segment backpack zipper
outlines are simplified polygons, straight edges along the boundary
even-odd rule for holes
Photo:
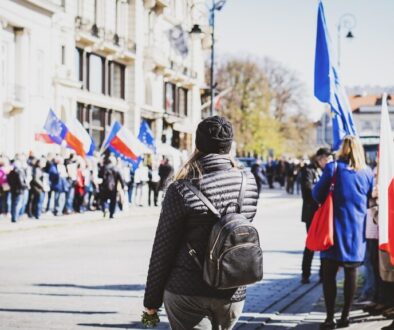
[[[222,232],[226,226],[233,222],[240,221],[238,220],[239,219],[230,221],[223,225],[218,234],[213,245],[212,249],[210,251],[210,259],[213,260],[213,252],[215,248],[220,236]]]
[[[254,243],[244,243],[230,248],[222,252],[222,253],[217,260],[217,270],[219,271],[220,266],[220,262],[223,256],[223,255],[232,250],[248,246],[258,246]]]

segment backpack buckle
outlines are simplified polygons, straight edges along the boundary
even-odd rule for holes
[[[197,253],[196,252],[194,249],[190,249],[189,251],[189,255],[193,257],[194,255],[195,257]]]

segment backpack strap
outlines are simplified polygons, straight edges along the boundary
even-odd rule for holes
[[[213,205],[206,196],[189,181],[185,181],[186,186],[202,201],[215,216],[215,217],[220,218],[221,216],[219,212]]]
[[[243,212],[242,211],[242,206],[245,194],[247,182],[247,175],[245,171],[241,171],[241,183],[240,194],[239,194],[237,202],[239,207],[239,213]]]

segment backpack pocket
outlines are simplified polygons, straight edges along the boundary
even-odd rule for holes
[[[232,247],[224,251],[217,261],[217,272],[215,280],[215,287],[219,289],[229,289],[254,283],[260,281],[263,277],[263,253],[259,245],[252,243],[244,243]]]

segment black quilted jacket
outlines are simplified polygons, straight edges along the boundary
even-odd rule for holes
[[[202,272],[188,252],[186,245],[187,240],[196,251],[201,263],[203,261],[208,242],[209,235],[215,220],[206,207],[185,185],[183,180],[173,182],[169,187],[164,200],[153,246],[144,299],[144,306],[148,308],[158,308],[162,305],[164,289],[176,294],[229,299],[233,301],[245,300],[246,288],[242,287],[237,289],[219,290],[210,287],[202,280]],[[237,201],[241,183],[241,172],[233,166],[228,156],[211,154],[203,157],[200,161],[204,172],[201,180],[194,183],[215,206],[222,213],[228,203]],[[242,211],[245,216],[252,221],[255,215],[258,196],[256,184],[253,174],[249,174]],[[235,208],[230,207],[227,212],[235,212]]]

